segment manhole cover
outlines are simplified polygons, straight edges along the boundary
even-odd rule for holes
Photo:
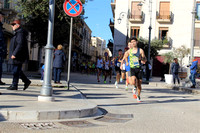
[[[105,116],[104,117],[97,119],[96,120],[104,122],[115,123],[122,123],[130,121],[132,119],[122,119],[116,118]]]
[[[61,124],[72,127],[90,127],[99,126],[97,125],[87,121],[67,121],[65,122],[60,122]]]
[[[133,118],[133,114],[119,114],[108,113],[105,115],[109,117],[120,118]]]
[[[58,127],[53,123],[20,123],[21,126],[26,129],[35,130],[40,130],[53,129],[57,129]]]

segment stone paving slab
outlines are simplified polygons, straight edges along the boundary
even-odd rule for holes
[[[17,91],[10,90],[6,90],[6,86],[7,88],[11,83],[11,79],[9,78],[4,78],[3,81],[7,83],[6,84],[5,86],[0,86],[0,92],[2,92],[2,95],[0,95],[0,121],[25,121],[52,120],[66,119],[77,118],[81,118],[85,117],[94,116],[97,112],[98,108],[96,104],[93,103],[88,101],[81,93],[72,87],[70,87],[70,90],[67,90],[65,81],[62,81],[62,84],[52,84],[54,92],[52,96],[56,98],[54,102],[40,102],[38,101],[38,97],[40,94],[40,90],[42,86],[42,84],[39,80],[35,79],[31,79],[32,83],[29,88],[25,91],[23,91],[23,84],[20,80],[19,85],[19,86]]]

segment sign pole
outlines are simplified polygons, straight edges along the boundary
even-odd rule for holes
[[[71,51],[72,39],[72,35],[73,21],[73,17],[71,17],[70,31],[70,35],[69,44],[69,51],[68,64],[68,78],[67,79],[68,89],[69,91],[70,81],[70,73],[71,59]]]
[[[53,49],[54,49],[53,44],[53,38],[54,22],[54,18],[55,4],[55,0],[50,0],[49,3],[49,14],[48,31],[48,36],[47,45],[45,47],[45,63],[44,76],[44,80],[43,85],[41,89],[40,96],[38,96],[38,101],[54,101],[54,97],[52,96],[53,92],[52,85],[51,86],[52,71]]]

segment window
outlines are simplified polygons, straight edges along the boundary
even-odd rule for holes
[[[195,46],[200,46],[200,28],[195,28]]]
[[[200,3],[199,1],[196,5],[196,12],[197,10],[196,15],[196,19],[199,20],[200,20]]]
[[[162,19],[169,19],[170,17],[170,2],[160,2],[160,10],[159,14],[160,12],[159,18]]]
[[[141,17],[141,11],[138,6],[139,2],[132,2],[131,14],[131,18],[134,19],[140,19]]]
[[[135,37],[138,38],[139,36],[140,31],[140,27],[131,27],[131,37]]]
[[[10,6],[9,1],[10,0],[4,0],[4,8],[10,9],[9,8],[9,4]]]
[[[159,39],[163,40],[167,38],[168,30],[168,28],[166,27],[163,27],[159,28]]]

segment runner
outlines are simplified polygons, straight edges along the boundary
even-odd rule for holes
[[[109,73],[110,62],[108,58],[110,57],[106,56],[105,58],[104,65],[105,69],[104,67],[104,83],[106,83],[107,75],[108,77]]]
[[[110,63],[109,70],[109,74],[110,78],[109,83],[111,83],[112,75],[113,64],[114,64],[112,61],[112,57],[109,58]]]
[[[140,93],[141,95],[141,90],[142,76],[141,63],[144,64],[145,64],[146,60],[146,58],[143,50],[137,47],[137,42],[138,44],[137,38],[134,37],[130,39],[130,49],[126,52],[125,59],[127,63],[128,61],[128,55],[130,59],[130,67],[131,77],[130,84],[133,85],[134,85],[133,92],[133,97],[138,99],[136,100],[139,102],[141,102]],[[137,89],[136,86],[136,78],[137,80]],[[129,63],[125,64],[128,66]]]
[[[114,58],[115,62],[115,66],[116,76],[116,80],[115,84],[116,88],[118,88],[118,84],[120,80],[121,75],[121,71],[120,67],[121,65],[121,61],[123,57],[122,51],[120,48],[118,51],[118,57]]]
[[[130,62],[129,64],[130,60],[128,56],[128,67],[126,64],[127,64],[125,60],[125,65],[126,77],[126,84],[125,82],[126,85],[125,90],[127,91],[128,90],[128,86],[130,78]],[[130,43],[128,43],[128,47],[125,48],[125,55],[126,53],[129,49],[130,47]],[[125,57],[124,55],[123,62],[125,59]]]
[[[100,82],[99,77],[101,74],[103,66],[103,60],[101,56],[99,56],[99,58],[97,60],[97,81]]]

